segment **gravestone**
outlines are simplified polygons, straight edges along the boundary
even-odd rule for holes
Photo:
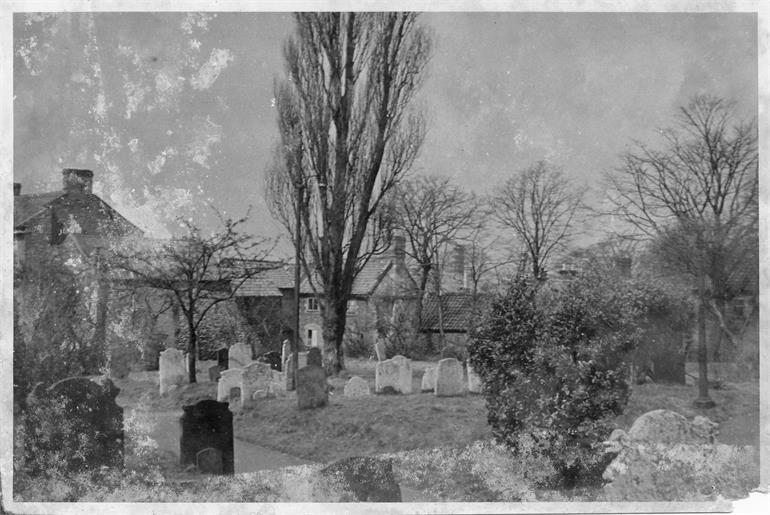
[[[286,361],[283,368],[285,372],[285,386],[287,391],[294,391],[295,389],[294,379],[295,371],[294,363],[290,356]]]
[[[154,371],[159,370],[159,355],[165,346],[165,342],[168,337],[168,334],[158,333],[151,333],[142,348],[142,357],[145,371]]]
[[[183,414],[180,418],[181,431],[180,444],[180,464],[185,465],[198,465],[198,457],[200,452],[209,449],[217,449],[221,454],[222,474],[234,474],[234,464],[233,416],[226,403],[219,402],[208,399],[201,401],[194,405],[183,406]],[[208,454],[206,459],[211,459]]]
[[[229,361],[229,348],[223,347],[216,351],[217,358],[217,362],[220,372],[228,369]]]
[[[291,344],[288,339],[282,342],[281,355],[281,362],[284,367],[282,370],[285,370],[285,363],[292,351],[291,348]]]
[[[316,347],[309,349],[307,356],[307,365],[319,366],[323,366],[322,359],[322,355],[320,349]]]
[[[378,339],[375,343],[375,354],[378,362],[384,361],[386,358],[386,348],[385,343],[382,339]]]
[[[217,401],[222,402],[227,402],[230,398],[230,393],[232,388],[236,387],[240,388],[242,377],[242,369],[229,369],[222,372],[217,386]]]
[[[325,371],[319,366],[309,365],[300,369],[298,372],[297,396],[299,409],[308,409],[322,407],[328,405],[328,388]]]
[[[308,365],[308,361],[307,363],[307,358],[308,352],[300,352],[298,355],[298,368],[302,368]],[[289,365],[293,360],[294,354],[290,353],[287,358],[286,362],[284,364],[283,370],[288,370]]]
[[[40,428],[34,420],[59,417],[67,420],[67,430],[61,430],[56,424],[58,420],[48,420],[55,425],[44,430],[49,434],[50,438],[40,444],[41,450],[64,453],[67,457],[66,469],[76,472],[98,468],[102,466],[122,467],[124,463],[124,432],[123,409],[114,401],[120,391],[108,378],[103,377],[93,380],[83,377],[73,377],[59,381],[48,388],[38,385],[28,398],[28,409],[30,413],[40,412],[40,417],[30,417],[28,438],[32,438]]]
[[[402,356],[398,355],[388,360],[385,360],[377,363],[375,373],[375,393],[382,393],[389,387],[397,393],[408,394],[412,392],[412,370],[410,360]]]
[[[185,384],[188,375],[185,365],[185,356],[183,352],[177,349],[168,349],[160,353],[159,368],[159,381],[160,395],[165,395],[169,390],[172,385],[180,385]]]
[[[465,394],[465,388],[463,370],[462,366],[456,358],[446,358],[439,361],[436,371],[435,396],[459,396]]]
[[[338,461],[326,467],[320,471],[322,477],[326,478],[341,486],[345,491],[350,493],[353,501],[364,502],[401,502],[402,498],[400,488],[393,471],[392,460],[372,457],[350,457]]]
[[[241,377],[241,407],[247,407],[251,405],[255,392],[261,391],[267,393],[269,385],[273,378],[273,370],[269,364],[255,361],[244,368]]]
[[[272,373],[272,379],[269,386],[269,391],[271,395],[280,396],[285,395],[287,391],[287,387],[286,372],[281,372],[273,370]]]
[[[221,450],[219,449],[209,447],[200,451],[196,455],[196,461],[198,470],[202,473],[211,474],[223,474],[223,455]]]
[[[228,357],[228,369],[237,368],[245,368],[252,360],[252,350],[250,345],[246,344],[235,344],[229,348]]]
[[[221,375],[220,369],[219,365],[214,365],[209,367],[208,371],[209,375],[209,381],[212,382],[217,382],[219,379]]]
[[[353,376],[345,383],[343,394],[347,397],[366,397],[371,395],[370,389],[368,383],[362,378],[358,376]]]
[[[430,366],[425,369],[422,380],[421,385],[421,392],[431,392],[435,391],[436,377],[436,366]]]
[[[482,393],[483,389],[483,385],[480,377],[473,368],[469,361],[467,366],[468,382],[468,391],[474,394],[478,394]]]

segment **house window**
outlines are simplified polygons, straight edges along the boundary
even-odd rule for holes
[[[307,311],[318,311],[319,309],[317,298],[311,297],[307,299]]]
[[[311,347],[318,347],[319,345],[318,339],[320,330],[313,328],[308,328],[306,331],[306,347],[310,348]]]

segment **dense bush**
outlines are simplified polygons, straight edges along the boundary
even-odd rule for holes
[[[538,451],[548,458],[557,472],[551,481],[568,487],[599,482],[608,458],[601,451],[600,443],[610,434],[613,418],[621,413],[629,397],[628,371],[622,356],[633,347],[638,334],[636,322],[638,314],[625,291],[611,291],[599,282],[586,278],[578,279],[558,289],[539,286],[521,278],[513,281],[507,293],[495,300],[469,346],[470,361],[485,383],[489,423],[497,440],[517,451],[523,434],[531,437]]]

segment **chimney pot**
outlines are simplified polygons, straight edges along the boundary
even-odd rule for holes
[[[66,192],[76,192],[90,194],[92,191],[92,184],[93,174],[92,170],[82,169],[66,168],[62,170],[63,178],[63,190]]]
[[[19,196],[21,193],[21,187],[22,187],[21,183],[15,182],[14,181],[13,186],[14,196]]]

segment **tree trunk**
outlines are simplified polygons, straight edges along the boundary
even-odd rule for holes
[[[699,388],[698,397],[694,402],[695,406],[701,408],[709,408],[715,405],[714,401],[709,397],[708,388],[708,371],[707,367],[708,363],[706,326],[706,300],[705,277],[702,273],[699,278],[698,295],[699,299],[698,312],[698,328],[697,326],[699,375],[698,386]]]
[[[323,345],[323,357],[324,365],[327,375],[335,375],[344,369],[343,341],[346,322],[346,313],[347,301],[338,299],[329,299],[327,296],[326,305],[322,307],[322,313],[323,327],[322,334],[324,342]]]
[[[196,363],[197,341],[197,337],[192,319],[188,319],[188,329],[189,333],[188,338],[188,378],[190,384],[196,383]]]

